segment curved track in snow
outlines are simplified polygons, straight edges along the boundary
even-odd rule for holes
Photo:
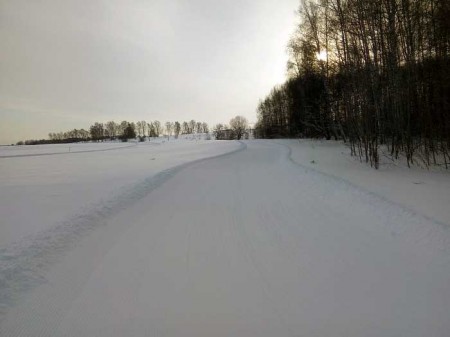
[[[103,226],[98,226],[69,250],[63,248],[57,262],[45,268],[29,271],[41,276],[40,285],[29,291],[24,291],[0,320],[0,336],[272,336],[436,336],[448,336],[450,329],[450,253],[448,228],[334,178],[294,164],[290,161],[287,148],[270,141],[248,141],[246,150],[184,166],[136,200],[103,219]]]

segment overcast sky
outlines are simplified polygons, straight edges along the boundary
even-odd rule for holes
[[[231,0],[223,1],[201,0],[109,0],[105,1],[87,0],[0,0],[0,144],[11,143],[22,139],[46,138],[48,133],[76,128],[88,128],[94,121],[123,120],[136,121],[141,120],[180,121],[193,119],[210,123],[227,122],[235,115],[244,115],[251,123],[256,121],[256,107],[259,99],[264,97],[273,86],[284,81],[286,66],[286,44],[295,27],[298,0]]]

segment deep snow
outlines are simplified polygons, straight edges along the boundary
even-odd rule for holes
[[[10,197],[17,202],[30,192],[29,204],[44,191],[57,191],[62,199],[58,209],[74,203],[64,193],[66,186],[57,181],[67,179],[77,205],[94,190],[94,196],[105,198],[102,202],[86,202],[86,212],[34,232],[26,222],[22,227],[35,233],[28,238],[21,234],[4,241],[4,249],[0,253],[1,293],[0,336],[375,336],[448,336],[450,329],[450,216],[444,207],[430,205],[435,202],[450,205],[449,174],[389,167],[377,173],[345,155],[343,145],[278,140],[270,141],[176,143],[89,153],[73,155],[46,156],[62,168],[47,173],[42,157],[0,158],[2,213],[4,219],[6,194],[17,188],[21,192]],[[52,209],[53,202],[33,208],[37,218]],[[425,189],[424,206],[408,193],[421,194],[420,186]],[[231,152],[225,155],[188,164],[192,160]],[[121,187],[118,191],[111,187],[116,180]],[[11,160],[23,160],[22,165],[11,164]],[[75,188],[80,184],[86,188],[83,193]],[[126,159],[127,165],[111,165]]]

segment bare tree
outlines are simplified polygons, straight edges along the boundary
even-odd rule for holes
[[[195,132],[196,123],[195,120],[191,120],[191,122],[190,120],[188,124],[189,126],[189,132],[187,133],[191,134]]]
[[[146,136],[147,126],[147,122],[145,121],[141,121],[141,127],[142,137],[145,137]]]
[[[209,128],[207,123],[205,122],[203,122],[202,125],[202,132],[205,133],[209,133]]]
[[[182,133],[185,134],[189,134],[190,132],[189,124],[185,121],[184,121],[182,125]]]
[[[177,120],[174,124],[174,134],[176,139],[177,139],[179,135],[181,130],[181,126],[179,122]]]
[[[110,137],[110,139],[115,139],[117,135],[118,131],[118,126],[114,121],[110,121],[106,123],[105,127],[108,137]]]
[[[196,133],[202,133],[203,129],[202,127],[202,123],[201,122],[197,122],[196,125]]]
[[[103,140],[104,136],[104,127],[102,123],[96,123],[90,127],[90,132],[92,140],[97,140],[95,141]],[[67,138],[67,132],[65,136],[63,134],[63,138]]]
[[[142,131],[141,125],[141,121],[138,121],[136,124],[137,136],[139,137],[143,136],[142,135],[141,129]]]
[[[248,123],[246,118],[242,116],[236,116],[230,120],[230,126],[234,133],[237,139],[239,140],[241,139],[248,128]]]
[[[122,121],[118,126],[118,134],[119,136],[123,135],[123,134],[129,123],[126,121]]]
[[[155,120],[153,123],[154,129],[156,135],[154,136],[158,137],[162,133],[162,129],[161,124],[159,121]]]
[[[147,124],[147,127],[148,137],[157,137],[157,135],[154,122],[151,122]]]
[[[166,122],[165,124],[165,128],[169,139],[172,134],[174,127],[173,123],[169,122]]]
[[[219,123],[220,124],[216,124],[213,130],[213,134],[216,140],[222,140],[226,139],[226,132],[227,126],[223,124]]]

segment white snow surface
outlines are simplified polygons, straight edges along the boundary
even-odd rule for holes
[[[348,150],[340,143],[288,140],[258,140],[235,142],[183,140],[152,145],[144,142],[132,147],[93,152],[0,158],[0,336],[347,336],[415,336],[446,337],[450,335],[450,191],[449,173],[387,166],[376,172],[348,156]]]

